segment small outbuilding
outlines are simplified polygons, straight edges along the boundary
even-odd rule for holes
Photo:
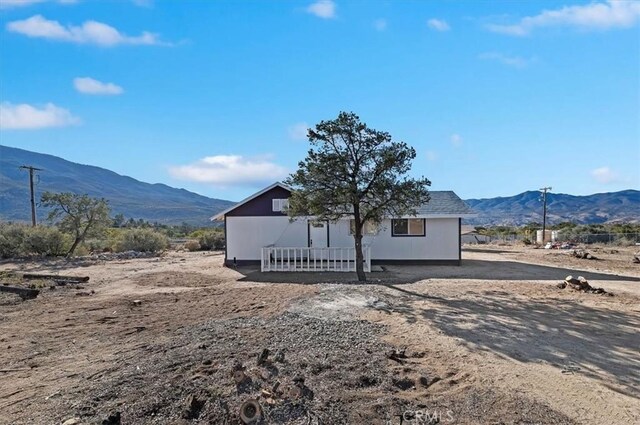
[[[318,221],[311,217],[290,218],[286,212],[291,189],[282,183],[277,182],[252,195],[230,208],[214,216],[212,220],[224,221],[226,243],[225,264],[229,266],[260,265],[262,271],[355,271],[355,253],[351,219],[346,218],[333,222]],[[461,261],[461,233],[462,219],[477,216],[453,191],[430,191],[430,202],[417,208],[416,216],[390,217],[377,224],[365,223],[363,242],[365,259],[365,271],[370,270],[371,264],[426,264],[459,265]]]

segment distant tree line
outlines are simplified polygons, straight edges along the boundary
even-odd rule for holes
[[[35,227],[20,223],[0,222],[0,258],[7,258],[32,255],[51,256],[64,256],[85,255],[93,252],[130,251],[158,252],[169,248],[169,238],[187,238],[189,243],[183,247],[189,250],[207,250],[224,248],[224,234],[222,228],[200,228],[184,222],[178,225],[151,223],[142,219],[125,218],[123,214],[110,215],[110,210],[107,200],[71,193],[58,193],[46,192],[42,195],[41,204],[49,210],[47,221]]]

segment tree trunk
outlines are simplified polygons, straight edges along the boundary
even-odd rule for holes
[[[81,241],[82,239],[78,237],[76,237],[73,244],[72,245],[66,256],[68,258],[72,256],[77,246]]]
[[[360,215],[360,206],[357,202],[353,204],[354,214],[354,223],[355,227],[354,231],[355,251],[356,271],[359,282],[366,282],[366,276],[364,270],[362,244],[362,239],[363,237],[362,232],[363,224]]]
[[[362,234],[358,234],[354,235],[355,241],[356,271],[358,278],[359,282],[366,282],[366,276],[364,270],[364,259],[362,247]],[[356,231],[357,234],[361,232]]]

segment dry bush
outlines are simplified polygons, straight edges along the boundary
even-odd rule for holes
[[[8,258],[29,255],[37,255],[56,256],[65,255],[71,245],[71,240],[70,236],[63,233],[55,227],[39,226],[34,227],[23,224],[18,224],[4,223],[0,225],[0,257],[4,258]]]
[[[26,226],[24,225],[8,223],[0,223],[0,258],[9,258],[18,256],[22,254],[22,243],[26,230]]]
[[[201,249],[206,250],[217,250],[225,248],[225,238],[223,232],[215,230],[211,230],[202,233],[199,237],[199,242]]]
[[[201,250],[201,246],[199,242],[194,240],[189,240],[183,244],[183,249],[184,249],[191,252]]]
[[[50,227],[40,226],[35,227],[30,227],[26,229],[22,245],[24,254],[31,254],[51,256],[61,256],[66,254],[70,248],[72,241],[70,236],[61,232],[59,229]]]
[[[128,229],[119,233],[118,240],[115,245],[116,251],[121,251],[158,252],[166,249],[169,245],[169,241],[166,235],[150,229]]]

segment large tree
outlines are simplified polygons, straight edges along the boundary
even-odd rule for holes
[[[80,195],[67,192],[63,193],[44,192],[42,196],[41,202],[43,206],[51,208],[48,218],[51,221],[56,221],[60,229],[69,233],[74,237],[74,241],[70,249],[67,254],[68,257],[72,256],[78,245],[88,237],[99,234],[106,227],[110,226],[112,222],[109,216],[109,208],[106,200],[92,198],[87,195]]]
[[[287,179],[286,183],[294,189],[289,200],[289,216],[311,216],[318,220],[334,222],[346,217],[354,219],[354,240],[356,256],[356,271],[359,281],[365,281],[362,242],[364,225],[368,222],[378,224],[385,218],[398,217],[416,214],[416,208],[430,200],[427,188],[431,184],[427,178],[412,179],[407,174],[416,155],[415,149],[400,141],[393,141],[389,133],[368,128],[355,113],[341,112],[336,119],[321,122],[307,132],[311,147],[305,159],[299,163],[299,169]]]

